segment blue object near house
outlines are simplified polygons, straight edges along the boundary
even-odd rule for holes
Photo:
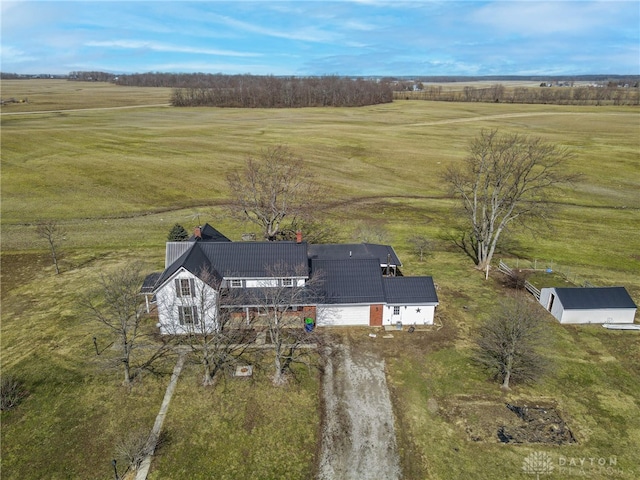
[[[305,318],[305,329],[307,332],[311,332],[314,328],[314,320],[311,318]]]

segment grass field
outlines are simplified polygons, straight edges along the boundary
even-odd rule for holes
[[[464,104],[403,101],[365,108],[268,110],[148,107],[115,110],[110,107],[168,104],[169,91],[50,80],[2,81],[2,98],[29,98],[29,103],[4,106],[1,121],[2,373],[23,377],[29,395],[17,409],[2,413],[2,478],[109,478],[115,442],[125,429],[151,428],[169,376],[147,377],[128,394],[119,387],[119,375],[98,369],[91,339],[94,334],[107,345],[107,334],[89,321],[76,303],[99,273],[134,259],[144,259],[149,272],[163,267],[165,237],[176,221],[188,228],[207,221],[235,240],[254,227],[235,222],[226,215],[225,174],[264,147],[284,142],[303,157],[326,192],[323,215],[340,230],[337,241],[352,240],[357,226],[366,225],[381,230],[403,260],[406,274],[431,274],[439,287],[441,330],[379,344],[388,365],[404,472],[407,479],[521,478],[524,457],[541,450],[555,457],[617,457],[616,478],[636,478],[640,429],[640,335],[593,327],[565,327],[549,320],[555,340],[548,353],[557,363],[554,372],[539,385],[514,388],[507,399],[468,359],[474,328],[505,291],[496,277],[486,282],[466,257],[444,240],[458,213],[438,175],[450,164],[463,160],[467,143],[483,128],[530,134],[572,149],[575,155],[566,169],[584,174],[579,182],[556,197],[553,229],[511,233],[503,255],[510,263],[534,261],[596,285],[625,285],[640,304],[640,111],[629,107],[564,107],[544,105]],[[271,389],[260,374],[252,383],[226,383],[208,391],[197,386],[195,365],[184,372],[167,419],[170,440],[154,463],[151,478],[308,478],[315,469],[318,418],[318,376],[309,372],[284,392]],[[470,440],[467,431],[488,422],[478,404],[542,398],[556,401],[578,439],[578,445],[516,447]],[[44,244],[34,234],[34,222],[53,218],[66,228],[61,275],[55,275]],[[418,262],[406,240],[415,231],[435,239],[436,251],[426,262]],[[608,471],[589,472],[592,478],[612,478]],[[364,332],[350,332],[362,341],[370,340]]]

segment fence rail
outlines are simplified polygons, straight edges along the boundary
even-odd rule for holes
[[[524,288],[528,291],[539,301],[541,293],[539,289],[529,282],[530,281],[525,280],[524,284]],[[504,261],[500,260],[498,267],[498,270],[507,275],[513,278],[515,276],[513,271]]]

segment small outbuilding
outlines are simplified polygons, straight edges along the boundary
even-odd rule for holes
[[[555,287],[541,289],[540,300],[541,305],[547,310],[562,324],[623,324],[633,323],[637,308],[630,295],[624,287]]]

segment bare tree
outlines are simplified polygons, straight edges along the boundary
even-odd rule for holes
[[[424,257],[432,254],[433,245],[430,239],[425,236],[421,235],[414,235],[410,237],[409,236],[408,241],[411,246],[416,254],[418,255],[421,262],[424,261]]]
[[[59,244],[65,237],[66,233],[65,229],[58,224],[55,220],[47,220],[37,224],[36,229],[36,233],[39,237],[44,239],[48,242],[50,249],[52,258],[55,268],[56,274],[60,274],[58,259],[59,254],[58,249]]]
[[[361,222],[356,226],[353,236],[362,242],[367,243],[372,243],[385,244],[389,242],[390,235],[387,229],[382,225],[373,223]]]
[[[450,166],[443,177],[450,184],[453,194],[460,198],[469,224],[458,243],[475,262],[479,269],[483,270],[490,264],[501,234],[516,221],[522,225],[535,218],[544,218],[548,212],[550,196],[554,188],[570,182],[578,176],[565,173],[567,160],[572,156],[567,150],[544,142],[539,138],[532,138],[517,134],[499,134],[497,130],[482,131],[480,136],[471,141],[468,156],[462,166]]]
[[[278,145],[263,150],[258,159],[248,158],[243,170],[230,173],[227,178],[232,197],[231,208],[233,213],[260,226],[263,230],[265,239],[272,241],[276,240],[284,225],[285,219],[290,224],[311,218],[319,187],[313,181],[313,176],[301,158],[296,156],[287,146]]]
[[[122,365],[124,377],[122,382],[126,386],[130,386],[139,373],[146,369],[151,368],[152,364],[169,352],[171,346],[165,342],[150,341],[153,332],[142,324],[145,317],[146,306],[143,295],[139,294],[143,279],[140,264],[129,264],[112,272],[103,274],[99,282],[100,287],[97,295],[85,296],[82,300],[83,305],[94,319],[109,329],[115,338],[118,353],[117,362]]]
[[[502,382],[502,388],[508,390],[511,382],[524,382],[536,380],[548,369],[548,360],[540,354],[539,348],[549,342],[549,336],[544,324],[543,311],[539,306],[523,295],[506,298],[498,307],[491,317],[480,327],[479,335],[476,341],[475,360],[488,369],[495,378]]]
[[[267,336],[266,341],[272,348],[274,366],[273,383],[278,386],[287,382],[287,373],[293,363],[303,363],[309,366],[312,365],[312,346],[320,344],[320,339],[315,330],[309,331],[305,328],[305,317],[310,314],[315,321],[320,313],[316,307],[304,308],[309,305],[316,305],[319,301],[319,287],[322,281],[320,273],[303,284],[291,276],[291,269],[284,265],[276,265],[271,268],[270,277],[262,288],[247,289],[250,300],[264,324]],[[305,272],[301,271],[294,276],[299,277],[304,276]]]
[[[188,295],[181,295],[174,298],[175,305],[163,305],[159,307],[177,314],[177,321],[163,326],[165,331],[178,337],[180,344],[189,348],[192,355],[203,368],[203,385],[207,386],[215,384],[216,376],[226,368],[236,363],[247,351],[255,339],[255,332],[252,328],[252,319],[234,309],[238,296],[237,289],[221,289],[221,280],[209,270],[202,270],[195,281],[188,281],[188,288],[194,290]]]

